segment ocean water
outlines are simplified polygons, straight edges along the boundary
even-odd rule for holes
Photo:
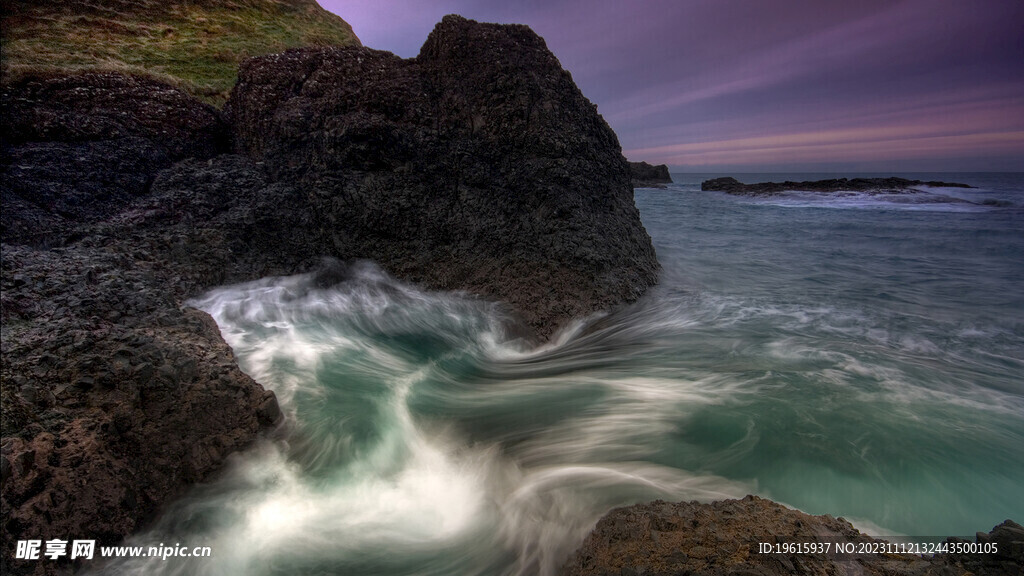
[[[212,558],[126,559],[97,570],[109,574],[235,574],[472,575],[552,574],[609,508],[657,498],[706,501],[755,493],[811,513],[842,516],[874,534],[926,536],[969,535],[1011,518],[1024,522],[1024,174],[952,174],[903,176],[968,182],[976,189],[932,189],[923,197],[820,196],[797,194],[752,199],[699,191],[701,180],[718,175],[678,174],[667,190],[638,189],[636,201],[664,268],[660,284],[633,307],[580,320],[541,348],[531,349],[504,333],[501,307],[460,294],[426,292],[390,278],[370,262],[351,265],[345,282],[322,289],[310,274],[219,288],[191,303],[213,315],[245,371],[277,393],[287,417],[281,429],[246,453],[235,455],[223,474],[172,505],[150,530],[131,539],[130,545],[211,546]],[[818,179],[818,174],[746,175],[741,181]]]

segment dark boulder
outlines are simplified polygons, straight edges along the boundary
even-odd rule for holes
[[[483,24],[449,15],[431,33],[417,58],[405,61],[389,53],[356,47],[295,50],[245,61],[227,109],[234,125],[236,149],[262,165],[273,182],[298,185],[304,192],[316,221],[301,233],[334,257],[374,259],[396,276],[438,289],[461,289],[510,303],[541,337],[572,318],[636,299],[656,279],[658,263],[634,204],[629,170],[614,134],[539,38],[526,26]]]
[[[0,186],[4,205],[18,207],[0,215],[4,241],[39,246],[61,246],[73,239],[77,225],[89,222],[97,222],[122,210],[135,198],[145,195],[157,171],[171,166],[167,153],[145,138],[127,137],[111,140],[76,142],[46,142],[28,143],[6,149],[3,154],[4,179]]]
[[[963,566],[976,575],[1024,576],[1024,527],[1011,520],[1006,520],[987,533],[978,531],[973,542],[967,539],[951,538],[946,540],[945,545],[958,548],[944,555],[948,562]],[[980,553],[974,552],[980,547],[986,552]]]
[[[633,187],[644,187],[665,188],[664,184],[673,183],[669,173],[667,165],[652,165],[646,162],[629,162],[629,166],[631,171]]]
[[[731,177],[721,177],[702,182],[701,190],[706,191],[720,191],[730,193],[741,193],[746,189],[746,185]]]
[[[158,254],[164,266],[173,272],[176,290],[186,297],[218,285],[247,281],[262,277],[308,271],[318,266],[326,252],[317,231],[321,226],[305,190],[288,182],[269,182],[260,167],[241,155],[225,154],[208,160],[188,159],[160,172],[152,184],[150,194],[136,201],[131,208],[93,228],[104,236],[122,235]]]
[[[229,135],[217,109],[200,102],[182,90],[150,79],[111,73],[86,73],[80,75],[43,78],[25,78],[12,85],[4,85],[2,96],[3,106],[4,144],[9,146],[32,142],[81,142],[118,139],[128,137],[143,138],[160,147],[172,161],[187,157],[209,157],[224,150]]]

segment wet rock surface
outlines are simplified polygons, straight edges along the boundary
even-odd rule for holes
[[[146,523],[168,500],[220,468],[228,455],[241,449],[281,418],[275,397],[241,372],[212,318],[182,305],[186,298],[222,282],[291,271],[303,261],[278,269],[260,255],[262,235],[300,224],[283,217],[266,226],[252,212],[260,210],[269,221],[268,193],[259,193],[266,179],[252,163],[227,154],[228,134],[220,112],[171,87],[144,80],[105,74],[89,74],[70,78],[30,81],[4,88],[5,119],[2,158],[2,371],[3,567],[5,573],[63,573],[73,568],[67,561],[21,562],[13,560],[15,540],[86,537],[111,545]],[[189,183],[176,176],[194,163]]]
[[[1024,548],[1024,529],[1009,520],[987,533],[978,533],[977,542],[999,541],[998,554],[938,554],[931,556],[885,553],[859,553],[883,542],[861,534],[846,520],[829,516],[812,516],[754,496],[740,500],[727,500],[704,504],[693,502],[672,503],[659,501],[616,509],[604,516],[560,573],[565,576],[610,575],[675,576],[680,575],[727,576],[780,576],[794,574],[821,576],[856,575],[914,576],[937,575],[1013,576],[1024,573],[1021,553]],[[781,545],[788,544],[829,543],[828,552],[814,550],[798,554],[782,552]],[[835,543],[853,543],[853,553],[836,553]]]

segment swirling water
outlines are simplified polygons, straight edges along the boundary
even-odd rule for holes
[[[941,179],[967,181],[978,189],[934,189],[935,200],[849,196],[828,199],[798,194],[752,199],[698,191],[703,175],[678,175],[668,190],[636,190],[636,202],[663,264],[662,282],[638,304],[612,314],[581,320],[537,350],[505,334],[501,307],[463,295],[425,292],[392,279],[368,262],[349,267],[343,281],[326,287],[313,273],[216,289],[192,304],[213,315],[245,371],[277,393],[287,417],[282,429],[231,461],[223,475],[172,505],[150,531],[132,538],[132,545],[181,544],[212,547],[211,559],[125,559],[100,569],[113,574],[552,574],[607,509],[653,498],[710,500],[756,493],[815,514],[841,515],[877,533],[920,535],[972,534],[1008,518],[1024,521],[1024,176],[1016,174],[943,175]],[[779,175],[746,175],[744,181],[779,179]],[[796,181],[818,175],[781,175]]]

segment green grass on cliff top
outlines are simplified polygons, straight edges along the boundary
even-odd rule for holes
[[[84,71],[113,71],[148,76],[184,88],[206,102],[222,105],[235,82],[239,62],[245,58],[302,46],[359,45],[359,40],[342,19],[324,10],[313,0],[82,0],[48,1],[3,0],[2,73],[4,83],[32,75],[66,74]]]

